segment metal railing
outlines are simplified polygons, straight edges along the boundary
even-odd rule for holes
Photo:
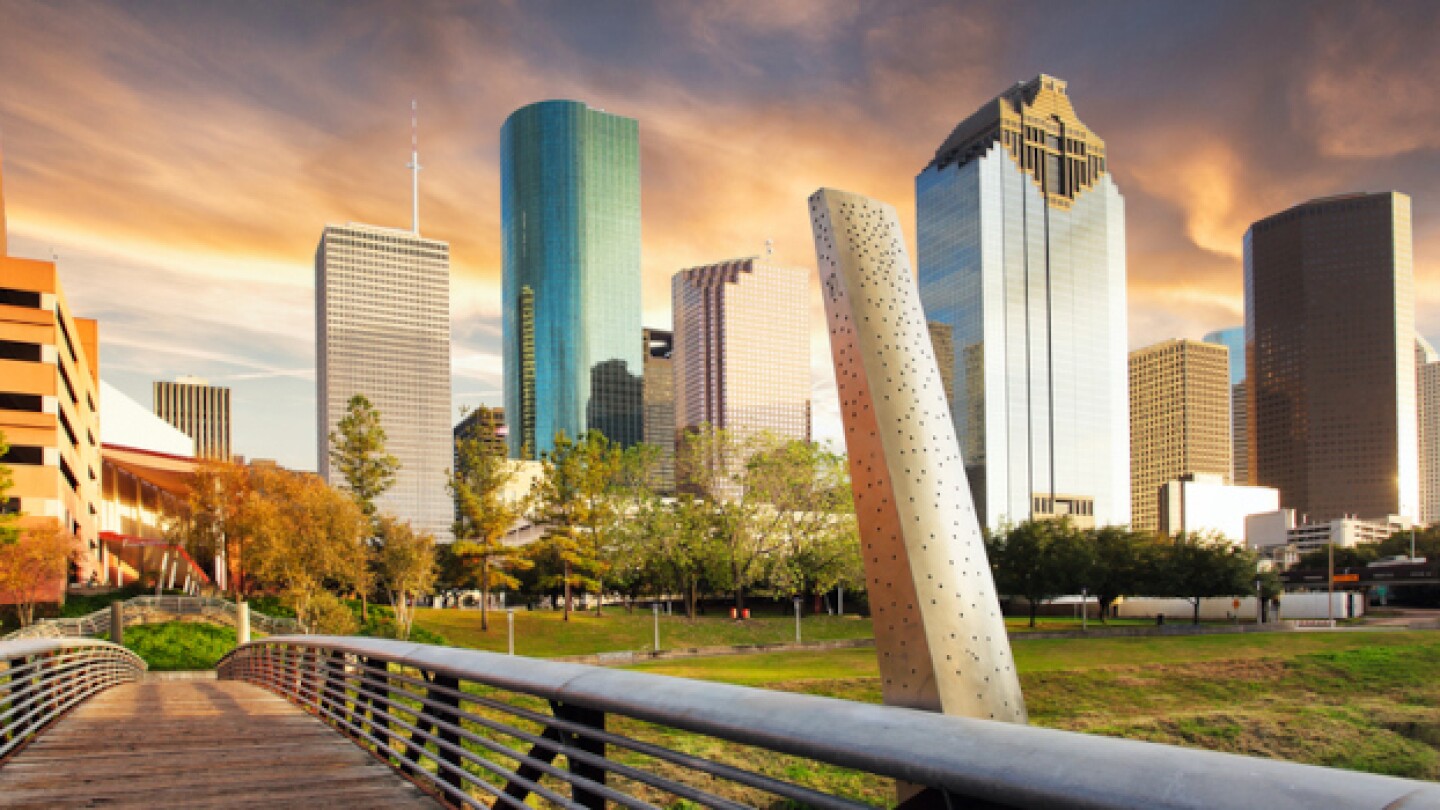
[[[1304,765],[825,698],[451,648],[354,637],[299,636],[270,638],[239,647],[220,661],[220,676],[258,684],[309,710],[454,806],[523,808],[531,795],[562,808],[669,807],[681,800],[705,807],[798,806],[849,810],[885,801],[886,790],[856,788],[853,796],[828,795],[794,782],[800,772],[874,774],[920,791],[904,807],[1027,808],[1266,808],[1270,810],[1440,807],[1440,785]]]
[[[235,625],[238,609],[234,601],[213,597],[163,595],[159,596],[136,596],[123,602],[127,626],[145,623],[148,618],[156,614],[163,620],[195,616],[199,616],[218,624]],[[110,631],[111,611],[109,606],[77,618],[44,619],[4,636],[0,641],[34,638],[94,638]],[[296,619],[275,617],[249,610],[251,628],[267,634],[291,634],[304,632],[304,628]]]
[[[144,661],[128,649],[108,642],[88,639],[27,639],[0,643],[0,762],[23,746],[26,742],[77,704],[97,693],[118,684],[139,680],[146,669]]]

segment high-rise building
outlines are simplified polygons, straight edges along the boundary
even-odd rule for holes
[[[504,456],[508,455],[508,447],[506,439],[508,432],[503,409],[480,406],[468,412],[453,429],[453,438],[457,442],[463,439],[474,438],[479,440],[483,453]],[[455,464],[458,469],[458,455]]]
[[[1244,326],[1212,331],[1204,336],[1203,341],[1227,346],[1230,353],[1231,419],[1232,461],[1232,481],[1235,486],[1245,486],[1248,482],[1248,406],[1245,382],[1246,366],[1244,336]]]
[[[931,321],[926,324],[932,348],[936,357],[947,402],[952,402],[955,398],[955,361],[954,328],[948,324]]]
[[[953,327],[955,397],[949,404],[976,504],[985,526],[1065,514],[1104,525],[1130,522],[1130,486],[1124,202],[1108,170],[1105,143],[1077,118],[1063,81],[1043,75],[1008,89],[957,126],[916,180],[919,282],[926,318]]]
[[[1417,334],[1415,351],[1419,448],[1419,485],[1420,523],[1427,525],[1440,521],[1440,357],[1426,339]]]
[[[642,338],[645,355],[643,370],[644,389],[643,393],[644,415],[643,437],[645,443],[655,447],[658,453],[652,484],[660,492],[669,493],[675,490],[675,404],[673,366],[674,333],[666,330],[644,329]]]
[[[211,386],[205,379],[185,376],[173,382],[157,381],[153,383],[153,410],[156,415],[192,438],[195,443],[194,454],[199,458],[230,460],[232,454],[231,435],[231,390],[226,387]]]
[[[1279,488],[1282,504],[1312,522],[1354,516],[1363,518],[1418,517],[1419,505],[1414,312],[1410,199],[1402,193],[1354,193],[1308,202],[1254,223],[1245,234],[1244,258],[1251,484]]]
[[[1153,531],[1160,529],[1160,496],[1162,485],[1195,474],[1216,476],[1221,484],[1230,484],[1231,463],[1229,359],[1225,345],[1190,340],[1172,339],[1129,353],[1131,487],[1132,525],[1136,530]]]
[[[752,257],[682,270],[672,278],[674,330],[673,370],[674,374],[675,428],[679,433],[706,425],[740,434],[770,433],[784,439],[810,440],[810,413],[808,272],[802,269],[779,267]]]
[[[109,578],[102,565],[98,534],[102,463],[99,425],[98,324],[93,320],[74,317],[54,263],[10,257],[4,253],[4,200],[0,196],[0,431],[10,446],[0,463],[10,468],[13,485],[0,512],[22,515],[19,525],[24,543],[32,531],[54,530],[72,539],[75,550],[73,576],[81,580]],[[40,601],[58,601],[64,597],[64,577],[47,584]],[[0,603],[14,603],[16,595],[0,592]]]
[[[534,458],[551,450],[557,431],[575,437],[593,429],[622,446],[638,443],[643,435],[641,316],[639,139],[637,122],[571,101],[546,101],[523,107],[507,118],[501,133],[504,406],[511,425],[509,444],[512,456]]]
[[[401,462],[392,487],[377,499],[377,507],[444,541],[450,539],[453,508],[446,486],[452,451],[449,291],[449,244],[411,231],[352,223],[325,227],[316,255],[316,312],[318,388],[318,468],[328,483],[343,483],[329,456],[329,441],[353,396],[364,395],[379,413],[386,436],[386,450]]]

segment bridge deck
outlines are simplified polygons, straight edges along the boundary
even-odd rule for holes
[[[430,797],[344,737],[283,699],[252,685],[227,681],[155,681],[119,686],[84,702],[0,768],[0,808],[98,807],[115,808],[163,806],[197,808],[280,806],[325,806],[359,810],[365,808],[439,807]]]

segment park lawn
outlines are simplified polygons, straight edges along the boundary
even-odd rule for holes
[[[1037,725],[1431,780],[1440,777],[1440,633],[1378,632],[1284,633],[1253,635],[1019,641],[1013,646],[1032,723]],[[872,650],[835,650],[651,662],[634,666],[636,670],[873,702],[880,701],[878,672]]]
[[[220,658],[236,646],[235,628],[199,622],[167,622],[125,628],[124,637],[125,646],[144,659],[151,671],[203,670],[214,669]]]
[[[608,652],[649,650],[653,645],[653,614],[640,607],[630,614],[622,607],[607,607],[600,618],[592,612],[573,612],[568,623],[560,611],[515,611],[516,654],[536,657],[560,657]],[[702,617],[692,621],[682,616],[660,616],[661,648],[667,649],[794,642],[794,618],[762,617],[739,622],[723,618]],[[507,647],[506,614],[502,611],[490,611],[488,631],[481,631],[479,610],[419,609],[414,625],[439,634],[454,646],[504,652]],[[873,634],[869,620],[861,617],[808,616],[803,619],[802,638],[806,641],[870,638]]]

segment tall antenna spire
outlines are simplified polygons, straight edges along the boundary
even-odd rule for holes
[[[421,168],[418,156],[418,105],[416,100],[412,99],[412,154],[410,162],[407,166],[412,172],[412,232],[418,235],[419,231],[418,179]]]

